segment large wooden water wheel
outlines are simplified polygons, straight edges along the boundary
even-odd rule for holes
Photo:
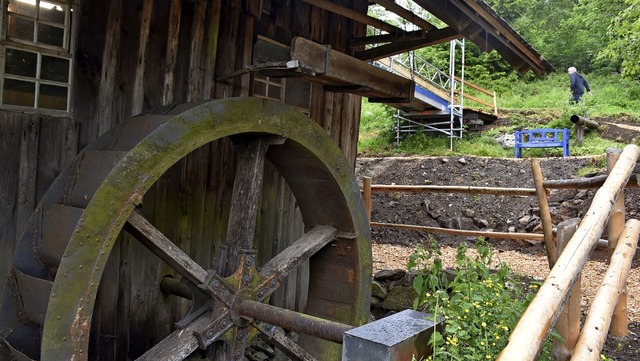
[[[285,105],[255,98],[238,98],[176,106],[132,118],[85,148],[76,161],[57,178],[31,217],[16,252],[0,311],[0,359],[84,360],[107,359],[181,360],[197,354],[214,359],[241,360],[250,340],[260,332],[294,359],[339,359],[341,334],[352,325],[364,324],[369,307],[371,258],[369,231],[358,188],[349,165],[326,132],[301,113]],[[172,214],[145,216],[147,193],[168,170],[195,149],[223,140],[232,145],[236,158],[230,209],[203,212],[208,217],[219,211],[227,221],[224,240],[186,249],[160,231]],[[261,203],[265,162],[276,168],[294,196],[305,228],[302,236],[273,255],[271,241],[256,234],[256,220],[264,217],[266,206]],[[158,303],[140,305],[108,268],[109,255],[124,237],[162,264],[134,276],[133,281],[149,285],[149,292],[157,292]],[[102,309],[112,308],[150,313],[142,324],[105,326]],[[296,307],[273,307],[273,293],[293,280],[298,294]],[[137,256],[119,264],[120,269],[145,261]],[[304,263],[308,269],[307,277],[291,277]],[[295,343],[282,331],[290,329],[301,335]],[[111,337],[114,341],[98,350],[94,346]],[[202,257],[208,248],[217,256]],[[212,259],[203,265],[200,259]]]

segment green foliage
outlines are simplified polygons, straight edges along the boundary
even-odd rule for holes
[[[455,273],[452,278],[445,276],[442,263],[441,254],[436,242],[432,238],[427,241],[426,248],[419,247],[410,257],[407,267],[417,271],[413,286],[418,295],[414,302],[414,309],[420,309],[437,317],[445,317],[443,332],[434,332],[429,344],[434,353],[426,360],[494,360],[506,344],[510,333],[533,296],[538,284],[527,286],[514,278],[508,266],[502,262],[495,271],[491,270],[493,253],[489,245],[483,238],[476,243],[477,256],[471,257],[468,253],[468,246],[462,245],[458,246],[455,263]],[[549,346],[543,350],[542,359],[549,359]]]
[[[640,6],[636,0],[626,0],[623,5],[623,9],[616,15],[610,23],[607,29],[607,35],[609,40],[606,46],[599,55],[598,61],[604,58],[621,63],[621,69],[625,76],[636,79],[640,77],[640,62],[637,61],[640,56],[640,39],[637,37],[640,32]],[[620,1],[615,2],[620,4]]]
[[[586,177],[594,175],[599,173],[607,168],[607,162],[605,156],[600,156],[602,157],[597,157],[591,158],[588,164],[584,167],[578,170],[575,174],[579,177]]]
[[[554,1],[542,0],[488,0],[487,2],[502,16],[530,43],[559,70],[564,73],[569,66],[575,66],[581,71],[587,72],[619,69],[619,62],[614,59],[607,61],[598,55],[612,37],[610,26],[612,19],[619,18],[625,7],[624,0],[558,0]]]

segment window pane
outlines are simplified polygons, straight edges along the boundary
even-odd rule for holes
[[[34,106],[35,92],[35,83],[11,79],[4,79],[3,100],[3,104],[33,107]]]
[[[42,57],[41,72],[41,79],[67,83],[69,78],[69,60],[61,58],[47,56],[43,55]]]
[[[37,69],[37,54],[16,49],[6,48],[5,73],[10,74],[35,78]]]
[[[65,20],[66,6],[62,5],[55,5],[44,1],[40,3],[40,8],[39,19],[44,21],[56,23],[64,26]]]
[[[26,19],[10,15],[8,18],[8,37],[18,39],[34,42],[34,22]]]
[[[279,85],[269,84],[267,97],[273,99],[277,100],[281,100],[281,88]]]
[[[50,85],[40,84],[40,90],[39,107],[43,108],[61,110],[67,110],[67,99],[68,87],[63,87]]]
[[[56,27],[43,24],[39,23],[38,38],[37,42],[55,46],[62,47],[64,46],[64,29]]]
[[[36,9],[35,5],[35,1],[31,4],[25,2],[17,1],[10,1],[8,5],[8,11],[11,12],[35,18],[36,13],[35,10]]]
[[[254,84],[254,95],[266,96],[266,87],[265,83],[257,81],[255,81]]]

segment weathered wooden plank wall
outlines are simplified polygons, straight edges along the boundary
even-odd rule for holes
[[[77,34],[73,73],[72,118],[49,118],[37,115],[0,111],[0,277],[4,280],[20,232],[38,201],[56,176],[82,148],[108,130],[135,114],[176,102],[252,95],[252,74],[244,74],[221,81],[215,79],[251,64],[253,44],[259,35],[287,45],[294,36],[302,36],[321,43],[330,43],[333,49],[347,51],[349,38],[363,33],[365,29],[354,25],[350,20],[313,7],[301,1],[271,2],[271,15],[263,13],[262,0],[212,0],[208,1],[160,0],[83,1],[77,12]],[[230,140],[220,140],[200,148],[170,169],[144,197],[143,212],[160,230],[206,268],[217,268],[226,251],[221,245],[225,237],[235,165],[235,152]],[[168,332],[172,321],[186,312],[186,303],[159,292],[159,280],[173,271],[130,237],[121,237],[111,256],[104,275],[113,281],[101,287],[97,302],[101,308],[93,320],[98,329],[92,335],[92,359],[122,359],[139,354]],[[301,216],[290,190],[272,165],[267,164],[257,236],[261,251],[278,252],[302,233]],[[354,165],[360,112],[360,97],[344,93],[326,93],[319,85],[312,85],[310,116],[326,130]],[[277,302],[299,309],[303,307],[306,295],[292,284],[273,297]],[[307,280],[307,264],[292,279]],[[164,317],[166,327],[157,328],[152,320]],[[360,11],[366,11],[367,2],[356,3]],[[342,0],[344,6],[354,6],[354,1]]]

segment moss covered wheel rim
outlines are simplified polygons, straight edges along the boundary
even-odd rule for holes
[[[206,312],[191,312],[181,325],[189,334],[188,340],[174,340],[175,331],[155,346],[171,351],[167,359],[183,359],[195,349],[214,341],[226,341],[233,356],[243,349],[252,317],[240,314],[268,297],[299,260],[312,262],[308,285],[309,291],[305,314],[352,325],[364,323],[369,306],[371,259],[369,231],[358,188],[348,164],[340,151],[322,129],[296,110],[282,104],[254,98],[237,98],[180,106],[162,115],[146,115],[155,118],[152,126],[138,131],[143,134],[140,141],[125,140],[116,132],[101,138],[87,150],[98,150],[129,142],[133,146],[111,167],[82,211],[64,249],[52,283],[47,287],[36,287],[36,293],[50,293],[45,314],[42,318],[41,359],[87,359],[96,296],[110,251],[124,226],[137,239],[198,288],[194,294],[205,295]],[[246,171],[237,171],[226,242],[232,251],[223,274],[202,268],[185,253],[181,252],[135,209],[151,186],[174,164],[200,146],[225,137],[232,139],[237,146],[238,167],[248,163]],[[255,231],[256,198],[262,181],[260,164],[266,159],[276,167],[294,194],[307,232],[291,246],[261,267],[256,267],[251,233]],[[4,294],[2,315],[11,315],[2,325],[2,335],[9,350],[18,353],[30,344],[23,339],[39,329],[30,324],[31,332],[21,326],[22,305],[7,305],[14,296]],[[35,279],[46,279],[46,272],[24,259],[39,256],[39,249],[47,249],[46,240],[30,256],[30,242],[23,237],[14,262],[12,277],[24,273]],[[310,353],[321,359],[339,359],[340,345],[315,337],[306,337],[301,342]],[[341,269],[349,280],[339,291],[333,290],[326,274],[313,269],[327,269],[326,262]],[[42,202],[52,202],[59,198],[68,181],[56,181]],[[24,281],[12,281],[17,285],[11,289],[23,294],[29,290]],[[25,234],[37,233],[32,221]],[[242,208],[234,210],[234,204],[241,204]],[[60,178],[76,176],[64,173]]]

